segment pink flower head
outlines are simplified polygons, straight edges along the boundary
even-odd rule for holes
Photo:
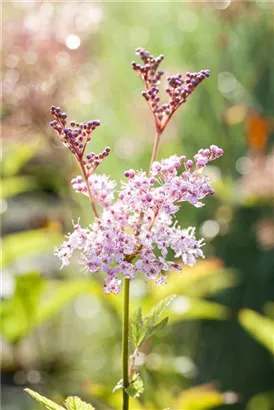
[[[176,214],[179,209],[180,203],[187,202],[196,207],[204,206],[202,199],[214,192],[206,175],[201,175],[202,169],[211,161],[222,155],[222,150],[212,145],[210,149],[200,150],[195,156],[190,170],[189,161],[184,157],[175,155],[152,164],[149,174],[142,171],[129,170],[125,172],[126,182],[122,182],[118,199],[114,202],[116,184],[106,175],[100,175],[92,174],[88,180],[93,197],[103,208],[100,218],[86,229],[81,228],[79,224],[74,225],[74,231],[56,252],[62,263],[62,267],[67,266],[74,251],[81,251],[80,263],[91,273],[102,271],[106,276],[104,289],[106,293],[119,293],[123,277],[134,280],[138,272],[144,275],[144,279],[154,281],[157,285],[166,283],[168,272],[175,269],[180,270],[183,265],[194,266],[197,260],[204,257],[202,249],[204,245],[203,239],[197,240],[195,234],[195,228],[182,229],[177,225]],[[73,188],[78,192],[86,194],[86,188],[81,177],[77,177],[71,181]],[[168,250],[172,250],[176,258],[181,258],[181,265],[168,259]]]

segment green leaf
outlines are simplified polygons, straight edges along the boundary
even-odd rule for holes
[[[33,390],[27,388],[24,390],[38,402],[42,405],[45,406],[46,409],[51,410],[65,410],[65,408],[59,405],[43,396],[38,393],[33,391]],[[91,409],[86,409],[89,410]]]
[[[69,396],[65,401],[65,405],[67,409],[68,410],[95,410],[95,409],[92,405],[85,402],[80,399],[79,397],[75,396]]]
[[[159,326],[165,326],[167,322],[168,317],[164,319],[163,323],[157,323],[160,318],[164,312],[169,306],[176,296],[175,295],[171,295],[158,303],[144,319],[143,330],[139,338],[137,347],[138,346],[142,345],[141,344],[155,333],[155,331],[159,329]]]
[[[130,397],[136,398],[140,396],[144,391],[144,384],[139,374],[135,374],[130,382],[129,387],[125,389],[125,390]]]
[[[167,324],[169,320],[169,319],[170,318],[166,317],[159,322],[159,323],[154,326],[153,331],[155,333],[156,333],[161,330],[164,329]]]
[[[13,177],[9,177],[5,178],[1,181],[2,185],[2,198],[6,199],[17,195],[21,193],[30,191],[31,190],[35,187],[35,182],[33,178],[24,176],[15,176]]]
[[[64,403],[66,407],[66,408],[63,407],[50,400],[36,392],[30,389],[26,388],[25,391],[29,394],[38,402],[46,407],[46,409],[51,410],[95,410],[95,409],[92,405],[85,402],[80,399],[79,397],[75,396],[71,396],[66,399]]]
[[[239,314],[239,321],[244,328],[260,343],[266,347],[274,355],[274,321],[261,315],[258,313],[249,309],[243,309]]]
[[[142,310],[140,306],[134,313],[132,316],[131,323],[131,335],[133,342],[135,346],[138,346],[142,331],[143,327],[143,323]]]
[[[117,384],[115,386],[112,391],[113,393],[120,389],[123,389],[124,388],[123,383],[123,379],[122,379],[120,380],[119,380]]]

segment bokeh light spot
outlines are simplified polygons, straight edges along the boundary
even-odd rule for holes
[[[223,72],[219,74],[218,79],[218,87],[221,92],[227,94],[225,93],[229,93],[235,89],[237,85],[237,80],[235,76],[232,73],[228,72]]]
[[[197,369],[195,365],[192,360],[188,357],[184,356],[180,356],[173,359],[173,365],[176,372],[180,373],[187,377],[191,378],[195,376],[197,373]]]
[[[227,124],[232,125],[238,124],[244,121],[246,117],[247,113],[247,110],[245,106],[239,104],[235,104],[234,106],[228,107],[225,113],[224,117]]]
[[[253,167],[253,162],[251,158],[247,157],[240,157],[236,162],[236,169],[240,174],[244,175],[248,174],[252,171]]]
[[[114,149],[116,155],[120,158],[126,159],[131,158],[136,154],[136,144],[134,144],[134,141],[130,139],[121,137],[116,141]]]
[[[0,214],[1,214],[5,213],[8,207],[7,203],[8,202],[3,199],[0,199]]]
[[[39,29],[39,21],[34,15],[30,15],[25,18],[24,23],[25,28],[26,28],[32,31],[35,31]]]
[[[9,82],[10,83],[14,85],[19,79],[20,75],[18,71],[14,69],[9,69],[6,73],[4,79],[4,80]]]
[[[1,288],[0,292],[1,298],[7,298],[11,297],[14,293],[15,288],[15,284],[14,277],[9,273],[2,272]]]
[[[215,3],[215,8],[218,9],[223,10],[227,9],[230,5],[231,4],[231,0],[216,0]]]
[[[220,231],[220,226],[218,222],[214,220],[206,220],[202,225],[200,229],[201,235],[205,237],[206,238],[211,239],[218,235],[218,234]]]
[[[66,45],[69,49],[74,50],[78,48],[79,48],[80,44],[81,44],[81,40],[80,39],[77,35],[71,34],[66,39]]]
[[[40,382],[41,381],[41,377],[40,373],[36,370],[30,370],[27,374],[27,380],[32,384],[36,384]]]
[[[178,297],[172,302],[171,307],[172,311],[177,314],[182,314],[188,312],[188,311],[191,307],[191,303],[190,298],[189,298],[185,296],[182,296]]]

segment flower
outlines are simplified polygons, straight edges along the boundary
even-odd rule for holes
[[[110,181],[110,177],[104,174],[100,175],[101,174],[91,174],[88,178],[89,187],[93,197],[95,201],[99,204],[103,206],[109,206],[113,202],[114,198],[114,190],[116,186],[116,182],[111,180]],[[76,178],[72,179],[71,183],[73,189],[77,192],[82,193],[88,196],[88,192],[86,184],[82,176],[77,176]]]
[[[74,251],[80,251],[80,262],[87,272],[95,273],[101,271],[105,273],[104,293],[119,293],[123,277],[133,281],[138,272],[144,275],[145,280],[153,280],[157,285],[166,283],[168,272],[175,269],[180,270],[183,265],[193,266],[199,258],[204,258],[202,248],[204,244],[203,239],[196,239],[195,228],[191,227],[182,230],[177,224],[176,217],[181,202],[188,202],[196,207],[204,206],[202,199],[214,192],[207,176],[201,174],[203,168],[211,161],[221,156],[224,152],[216,146],[212,146],[208,149],[201,150],[194,156],[194,161],[188,160],[183,156],[174,155],[159,162],[154,162],[149,172],[129,170],[125,172],[126,182],[122,182],[118,198],[114,201],[116,184],[106,175],[91,174],[88,180],[92,194],[97,203],[103,207],[102,214],[87,228],[82,228],[78,223],[74,225],[74,232],[70,234],[65,242],[56,250],[56,254],[62,261],[62,267],[67,266]],[[87,189],[81,176],[72,180],[72,187],[78,192],[87,194]],[[173,252],[176,258],[181,258],[181,265],[167,258],[169,249]]]

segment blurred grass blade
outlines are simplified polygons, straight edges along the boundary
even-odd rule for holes
[[[212,384],[208,384],[191,388],[183,392],[177,399],[173,407],[177,409],[192,410],[203,410],[212,409],[220,406],[226,404],[233,404],[237,402],[238,396],[233,392],[227,392],[223,393],[218,391]]]
[[[51,231],[47,229],[39,229],[35,230],[25,231],[8,235],[5,236],[2,241],[2,256],[1,263],[2,267],[8,266],[13,263],[19,258],[23,256],[34,254],[38,254],[49,250],[53,251],[54,247],[58,245],[63,241],[63,237],[58,233]]]
[[[3,337],[10,342],[16,342],[22,338],[29,330],[32,325],[36,312],[42,290],[45,284],[45,279],[40,276],[36,273],[28,273],[30,274],[23,275],[16,278],[16,285],[14,294],[10,299],[2,301],[1,308],[1,320],[0,324]]]
[[[49,283],[50,297],[47,302],[41,303],[37,306],[37,313],[35,318],[34,325],[38,326],[55,315],[68,303],[74,299],[81,294],[86,293],[92,293],[93,289],[92,282],[89,280],[82,279],[84,280],[73,280],[57,283],[57,281],[50,281]]]
[[[34,330],[34,329],[53,317],[68,303],[81,294],[93,292],[93,287],[90,280],[60,281],[49,281],[34,273],[30,273],[16,278],[16,287],[14,295],[9,299],[2,302],[1,309],[1,330],[4,338],[11,342],[17,342]]]
[[[22,176],[16,176],[12,177],[5,178],[1,181],[2,187],[2,198],[5,199],[15,196],[24,192],[27,192],[32,190],[32,189],[36,187],[34,178],[30,177]]]
[[[185,296],[178,296],[172,304],[169,311],[170,322],[176,322],[184,320],[203,319],[207,319],[212,320],[212,319],[219,320],[227,320],[230,316],[230,309],[223,305],[217,303],[196,298],[192,298]]]
[[[223,289],[226,289],[235,286],[237,282],[235,272],[229,269],[225,269],[222,262],[218,259],[211,259],[204,261],[200,261],[195,267],[184,267],[183,273],[173,272],[169,275],[168,283],[165,286],[157,287],[151,285],[151,292],[154,299],[159,300],[171,294],[176,288],[176,293],[177,295],[181,294],[189,296],[198,297],[206,296],[214,294]]]
[[[241,324],[257,341],[263,345],[274,355],[274,321],[261,315],[258,313],[249,309],[242,309],[239,314],[239,320]]]
[[[7,176],[13,176],[17,174],[20,170],[30,159],[34,157],[38,149],[41,149],[41,145],[39,140],[34,144],[13,144],[12,149],[11,147],[5,152],[1,162],[2,175],[6,177]]]

